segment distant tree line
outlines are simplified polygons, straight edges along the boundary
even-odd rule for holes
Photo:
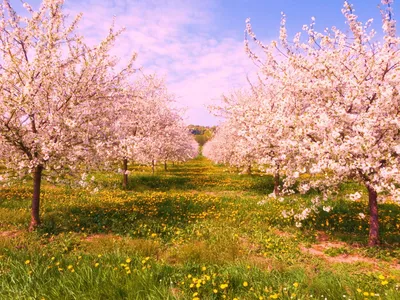
[[[193,125],[189,125],[189,129],[190,133],[194,135],[195,140],[197,141],[200,146],[202,146],[209,140],[213,137],[216,131],[217,127],[218,126],[207,126]]]

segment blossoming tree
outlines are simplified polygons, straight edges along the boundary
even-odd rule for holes
[[[97,154],[103,162],[122,162],[123,187],[127,188],[129,171],[128,164],[132,160],[140,163],[151,164],[158,160],[168,160],[181,161],[195,156],[194,140],[189,133],[181,118],[170,106],[173,97],[168,92],[164,81],[155,75],[143,75],[121,93],[114,98],[113,105],[110,105],[107,112],[112,120],[109,125],[106,139],[100,141],[97,145]]]
[[[4,0],[0,7],[0,137],[2,157],[10,173],[32,173],[34,183],[30,226],[31,230],[40,224],[39,214],[41,181],[43,172],[58,174],[75,170],[79,161],[89,157],[96,140],[103,138],[103,131],[109,121],[107,115],[102,113],[119,90],[122,82],[133,70],[133,58],[122,71],[113,72],[117,61],[108,54],[116,38],[120,35],[121,31],[116,32],[111,28],[107,37],[98,46],[90,47],[84,43],[83,37],[75,33],[81,15],[77,16],[70,24],[66,23],[67,18],[63,11],[63,0],[44,0],[38,10],[34,11],[28,4],[24,3],[28,16],[20,16],[11,6],[10,1]]]
[[[263,51],[263,59],[250,49],[249,40],[245,41],[246,49],[250,57],[258,62],[265,83],[280,87],[280,96],[276,104],[279,108],[273,117],[290,130],[284,141],[290,149],[295,149],[296,155],[287,163],[285,172],[288,182],[298,177],[299,172],[309,171],[321,177],[312,184],[332,186],[349,179],[358,181],[365,186],[369,196],[370,227],[368,244],[372,246],[379,244],[378,199],[378,192],[390,192],[395,200],[400,201],[400,193],[398,186],[400,179],[399,163],[400,147],[400,98],[399,94],[400,66],[399,46],[400,40],[396,35],[391,5],[392,1],[384,0],[382,11],[382,25],[384,36],[382,41],[378,41],[375,32],[371,27],[372,19],[363,24],[354,13],[353,7],[346,1],[342,10],[349,28],[349,34],[334,27],[321,33],[314,30],[314,18],[310,26],[304,26],[305,38],[299,32],[289,43],[283,15],[279,42],[274,41],[268,45],[261,43],[256,37],[248,20],[246,33]]]

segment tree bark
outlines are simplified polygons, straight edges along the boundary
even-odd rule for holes
[[[251,175],[252,170],[251,165],[250,163],[248,166],[247,164],[247,168],[246,166],[244,173],[245,171],[245,174]]]
[[[279,177],[279,171],[277,171],[274,175],[274,193],[277,197],[280,193],[279,188],[280,175]]]
[[[164,161],[164,170],[167,171],[167,163],[168,162]]]
[[[367,185],[369,200],[370,221],[369,236],[368,245],[373,247],[379,245],[379,225],[378,212],[377,193],[374,188],[369,185]]]
[[[128,168],[128,161],[127,159],[123,159],[123,188],[125,188],[126,190],[128,183],[128,176],[127,172]]]
[[[152,160],[152,172],[153,176],[155,172],[155,162],[156,161]]]
[[[42,165],[37,165],[34,170],[33,185],[33,194],[31,212],[31,221],[29,227],[29,231],[32,231],[36,229],[40,224],[40,217],[39,213],[40,209],[40,196],[41,182],[43,167]]]

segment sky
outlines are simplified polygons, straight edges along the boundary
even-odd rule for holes
[[[245,53],[243,43],[246,18],[251,18],[252,26],[258,38],[265,42],[278,40],[281,12],[286,13],[289,38],[302,29],[303,24],[310,24],[311,17],[316,17],[316,28],[320,30],[334,26],[345,29],[345,21],[341,11],[344,1],[340,0],[127,0],[65,0],[65,8],[72,17],[82,11],[83,18],[78,28],[89,43],[96,43],[106,36],[114,15],[117,28],[127,28],[115,45],[114,54],[121,58],[122,62],[127,61],[134,52],[138,54],[136,66],[142,68],[144,73],[156,73],[165,78],[168,89],[175,96],[178,107],[186,108],[186,124],[215,125],[220,121],[209,112],[208,106],[217,104],[224,94],[228,94],[235,89],[248,87],[248,79],[255,80],[257,68]],[[380,29],[380,15],[378,7],[380,0],[351,0],[357,14],[363,22],[373,17],[376,29]],[[400,10],[400,1],[394,4],[395,16]],[[28,1],[34,7],[38,7],[40,0]],[[20,0],[11,0],[12,4]]]

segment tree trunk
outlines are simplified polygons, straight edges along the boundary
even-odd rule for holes
[[[167,171],[167,163],[168,162],[164,161],[164,170]]]
[[[39,214],[40,206],[40,196],[41,182],[43,167],[42,165],[37,165],[34,170],[33,185],[33,194],[31,212],[31,221],[29,227],[29,231],[32,231],[36,229],[40,224],[40,218]]]
[[[274,176],[274,193],[277,197],[280,193],[279,188],[280,175],[279,177],[279,171],[277,171]]]
[[[153,176],[155,172],[155,162],[156,161],[152,160],[152,172]]]
[[[379,245],[379,227],[378,212],[377,193],[374,188],[368,185],[367,185],[369,200],[370,222],[368,246],[375,246]]]
[[[249,166],[248,164],[244,171],[245,173],[246,174],[251,175],[252,170],[251,165],[250,163]]]
[[[127,159],[123,159],[123,188],[125,188],[126,190],[128,183],[128,176],[127,172],[128,168],[128,161]]]

